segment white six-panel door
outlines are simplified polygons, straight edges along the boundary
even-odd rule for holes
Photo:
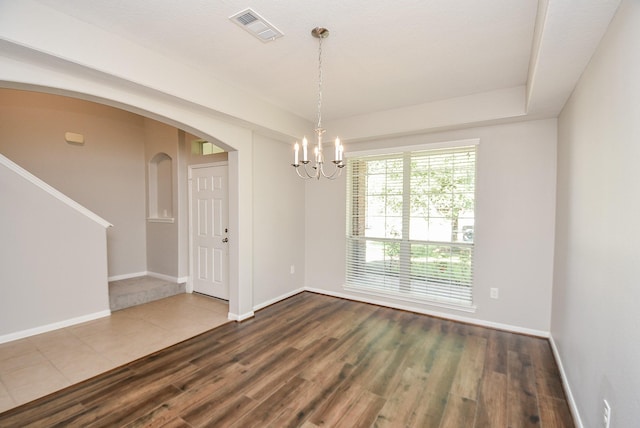
[[[228,300],[229,296],[228,273],[228,206],[227,165],[220,166],[194,167],[191,171],[191,240],[192,244],[191,253],[191,259],[193,291]]]

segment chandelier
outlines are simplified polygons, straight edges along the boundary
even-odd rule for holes
[[[311,162],[309,159],[309,143],[305,136],[302,141],[302,158],[300,161],[300,145],[297,141],[294,146],[294,162],[292,165],[295,169],[299,177],[306,179],[319,179],[323,177],[330,179],[335,179],[340,175],[345,165],[343,158],[343,153],[344,149],[339,138],[336,138],[333,165],[332,171],[325,171],[325,158],[323,150],[323,135],[326,131],[322,127],[322,115],[321,111],[322,105],[322,39],[329,37],[329,32],[326,28],[316,27],[311,32],[312,36],[319,40],[318,61],[318,92],[317,115],[317,126],[315,130],[317,141],[313,149],[314,161],[309,170],[308,166]]]

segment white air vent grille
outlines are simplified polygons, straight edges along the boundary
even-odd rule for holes
[[[283,33],[261,16],[251,9],[246,9],[233,15],[229,19],[263,42],[269,42],[283,36]]]
[[[246,12],[236,18],[239,23],[246,26],[247,25],[253,22],[258,20],[258,19],[254,14],[250,12]]]

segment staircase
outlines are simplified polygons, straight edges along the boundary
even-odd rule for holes
[[[109,298],[111,311],[115,311],[129,307],[139,305],[186,292],[185,290],[186,284],[179,284],[147,276],[143,276],[133,278],[109,282]]]

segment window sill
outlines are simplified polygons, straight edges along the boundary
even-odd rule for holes
[[[150,223],[174,223],[174,218],[147,218],[147,221]]]
[[[349,285],[345,284],[343,287],[345,291],[350,291],[377,297],[388,298],[416,304],[421,304],[468,313],[475,313],[477,309],[477,306],[470,304],[460,303],[444,300],[436,300],[413,294],[398,293],[381,291],[355,285]]]

